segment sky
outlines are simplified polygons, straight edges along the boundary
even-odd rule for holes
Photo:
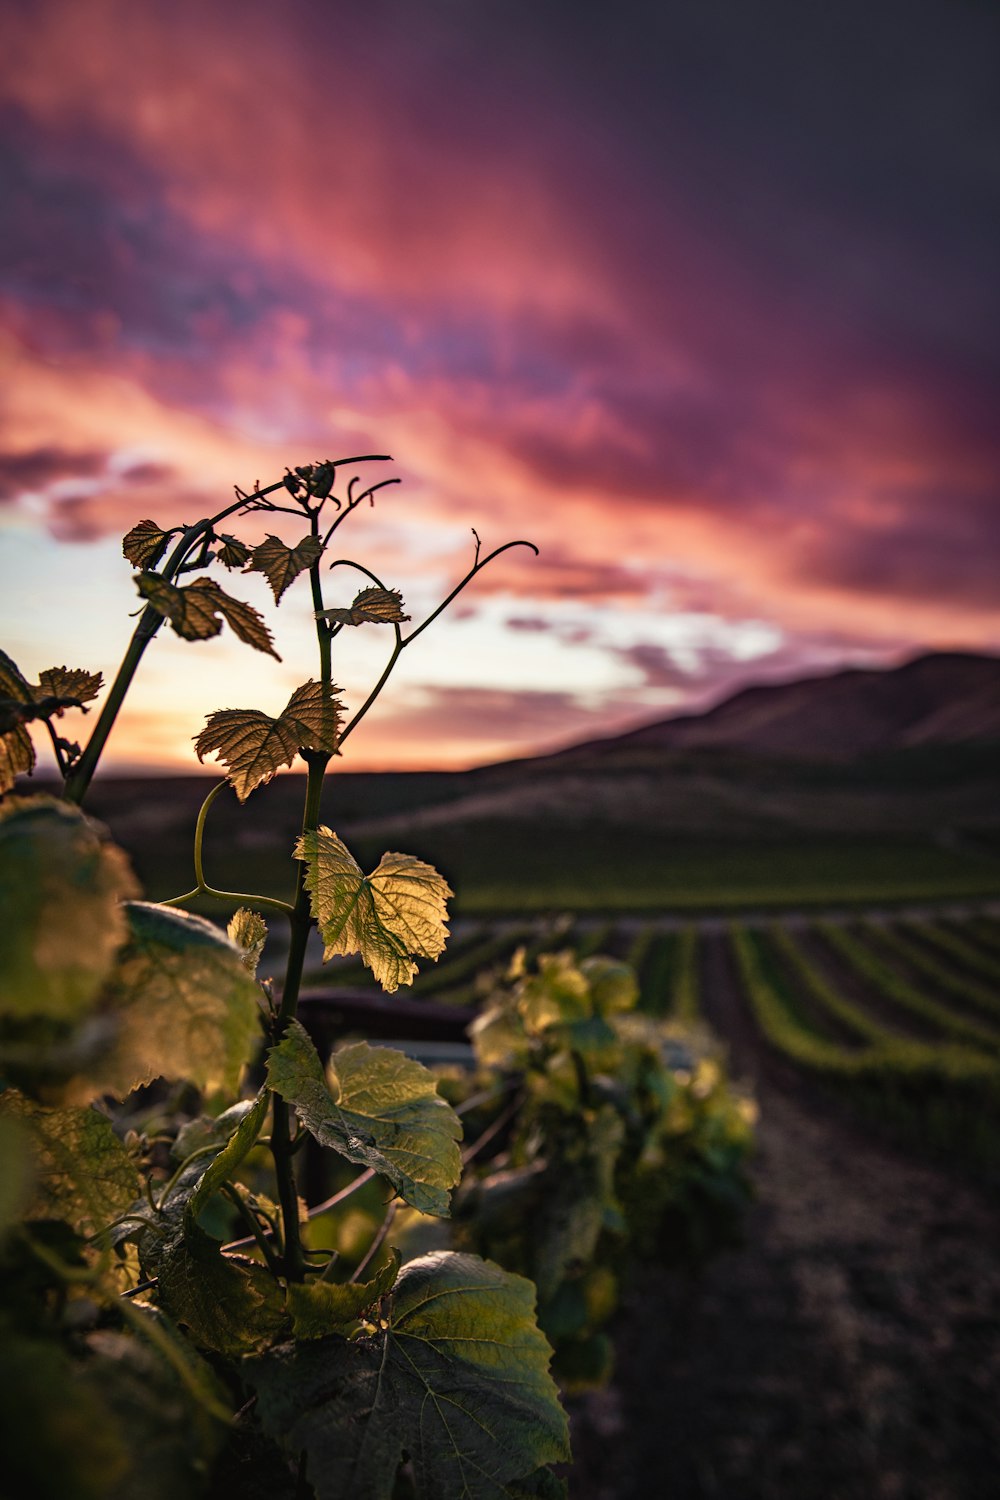
[[[27,676],[62,663],[114,675],[139,603],[120,535],[146,516],[166,527],[218,511],[234,492],[308,461],[385,452],[398,480],[338,532],[343,550],[399,590],[418,624],[473,562],[476,529],[485,550],[524,537],[540,549],[505,552],[403,656],[386,692],[345,748],[345,769],[462,767],[547,750],[711,704],[743,684],[897,661],[936,648],[996,649],[1000,622],[1000,89],[1000,10],[987,0],[621,0],[168,0],[4,0],[0,31],[0,643]],[[163,630],[149,649],[104,763],[108,771],[198,770],[191,742],[215,708],[281,709],[293,687],[317,673],[309,591],[300,581],[272,616],[279,663],[231,636],[190,644]],[[349,710],[362,703],[392,644],[384,627],[366,626],[337,637],[334,670]],[[251,517],[240,534],[300,539],[295,519]],[[267,610],[265,580],[236,574],[219,579],[232,594]],[[359,577],[342,568],[324,576],[326,604],[350,604]]]

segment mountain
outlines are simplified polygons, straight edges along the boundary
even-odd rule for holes
[[[947,830],[1000,826],[1000,657],[953,652],[925,655],[894,669],[852,669],[784,684],[746,687],[705,713],[672,717],[614,737],[578,744],[555,754],[497,764],[456,775],[450,794],[431,803],[415,797],[406,814],[359,816],[360,832],[396,837],[405,829],[471,829],[520,824],[525,838],[546,837],[555,826],[630,827],[686,835],[747,838],[804,834],[939,834]]]
[[[722,751],[787,760],[843,763],[918,747],[1000,743],[1000,657],[951,652],[924,655],[893,669],[850,669],[788,683],[748,686],[706,712],[669,718],[614,737],[577,745],[555,755],[538,758],[530,764],[568,766],[609,759],[635,760],[637,751]]]

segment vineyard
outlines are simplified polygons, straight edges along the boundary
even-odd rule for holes
[[[570,947],[581,957],[600,952],[625,960],[639,975],[641,1011],[688,1027],[703,1022],[734,1048],[736,1064],[746,1063],[748,1048],[763,1051],[762,1063],[789,1067],[847,1101],[864,1116],[934,1148],[961,1152],[972,1163],[994,1163],[1000,1153],[1000,916],[993,907],[976,914],[833,918],[699,919],[622,920],[583,918],[541,921],[466,921],[442,961],[416,979],[414,995],[437,1005],[472,1008],[520,947],[531,961],[540,951]],[[363,981],[362,966],[345,963],[332,974],[314,969],[306,981],[345,990]]]

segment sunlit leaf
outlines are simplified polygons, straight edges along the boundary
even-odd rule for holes
[[[144,519],[131,529],[123,539],[122,548],[123,554],[138,570],[153,568],[164,552],[172,532],[162,530],[154,520]]]
[[[268,1053],[268,1082],[294,1109],[303,1126],[322,1143],[357,1164],[370,1167],[387,1179],[406,1202],[426,1213],[444,1216],[449,1213],[449,1194],[461,1175],[461,1161],[457,1143],[463,1131],[457,1115],[438,1094],[435,1078],[420,1064],[396,1050],[359,1043],[341,1048],[332,1055],[325,1077],[320,1057],[301,1024],[293,1021],[281,1043]]]
[[[231,570],[244,568],[249,557],[251,550],[249,546],[237,538],[229,534],[220,534],[218,539],[221,544],[216,557],[226,568]]]
[[[465,1500],[497,1500],[546,1490],[536,1481],[539,1468],[569,1458],[568,1424],[548,1369],[550,1350],[534,1319],[534,1286],[489,1262],[454,1252],[435,1252],[406,1264],[388,1300],[388,1329],[352,1345],[338,1338],[286,1345],[247,1365],[246,1374],[258,1393],[257,1413],[265,1429],[293,1455],[306,1450],[309,1479],[319,1500],[390,1500],[399,1466],[409,1454],[418,1500],[463,1496]]]
[[[200,760],[210,753],[217,753],[240,800],[244,801],[257,786],[272,779],[280,767],[291,764],[301,748],[333,750],[341,721],[342,705],[323,684],[311,680],[295,690],[281,714],[276,719],[256,709],[225,709],[211,714],[194,744]]]
[[[298,1339],[315,1339],[325,1337],[334,1332],[347,1333],[365,1311],[391,1290],[399,1271],[399,1253],[394,1251],[380,1271],[369,1282],[340,1284],[314,1280],[303,1283],[290,1283],[287,1289],[287,1306],[292,1319],[292,1333]]]
[[[120,1097],[160,1076],[172,1080],[188,1080],[203,1089],[236,1088],[243,1067],[251,1057],[259,1028],[258,987],[247,971],[240,951],[208,921],[171,908],[134,902],[127,905],[129,938],[106,985],[105,1004],[118,1029],[109,1051],[78,1083],[76,1094],[88,1088],[94,1093],[110,1092]]]
[[[209,639],[220,633],[223,617],[240,640],[280,660],[273,646],[272,637],[261,615],[250,605],[226,595],[213,579],[204,576],[185,586],[177,586],[153,573],[143,572],[136,579],[136,586],[141,596],[167,619],[177,634],[188,640]]]
[[[319,612],[317,616],[339,624],[356,626],[366,623],[401,623],[409,620],[410,616],[402,612],[402,600],[400,592],[372,586],[361,590],[356,596],[350,608],[329,608]]]
[[[0,1013],[70,1019],[91,1010],[128,932],[121,901],[137,892],[124,852],[101,838],[93,825],[77,808],[51,798],[13,799],[0,808],[0,903],[5,917],[0,926]]]
[[[312,910],[324,942],[324,958],[359,953],[387,992],[412,981],[418,957],[437,958],[448,941],[446,901],[453,893],[444,878],[429,865],[412,856],[387,852],[374,872],[366,876],[338,836],[327,827],[303,834],[294,853],[307,864],[306,885],[310,893]]]
[[[248,908],[240,908],[231,919],[227,927],[227,933],[231,942],[241,950],[244,965],[252,975],[255,975],[266,941],[268,929],[262,917]]]
[[[127,1211],[140,1191],[139,1175],[107,1117],[90,1108],[49,1109],[31,1101],[11,1088],[0,1096],[0,1117],[22,1124],[29,1137],[33,1172],[32,1197],[24,1215],[28,1220],[63,1219],[82,1235],[96,1232]]]
[[[276,604],[280,602],[282,595],[298,575],[312,565],[322,555],[322,547],[318,537],[307,535],[295,547],[289,547],[278,537],[268,534],[263,542],[253,549],[247,571],[259,571],[265,575],[273,591]]]

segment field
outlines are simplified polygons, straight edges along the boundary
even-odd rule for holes
[[[670,831],[640,803],[632,818],[581,815],[601,798],[577,800],[575,817],[482,806],[482,782],[446,777],[352,778],[334,785],[324,818],[370,868],[384,848],[405,849],[437,863],[456,889],[452,942],[372,1035],[400,1036],[399,1007],[454,1038],[518,946],[532,954],[565,946],[620,955],[638,968],[644,1010],[715,1035],[759,1105],[756,1193],[744,1249],[727,1253],[694,1282],[654,1270],[630,1279],[618,1317],[618,1372],[611,1390],[576,1403],[572,1500],[636,1500],[651,1493],[807,1500],[918,1495],[992,1500],[1000,1451],[996,1398],[1000,1385],[1000,1221],[994,1188],[1000,1177],[1000,867],[992,791],[980,826],[966,816],[918,818],[885,801],[839,802],[836,828],[762,829],[747,810],[763,793],[731,781],[725,795],[740,817]],[[171,782],[149,800],[144,783],[103,783],[93,805],[127,848],[152,897],[164,898],[191,887],[190,832],[208,781]],[[207,877],[218,886],[288,894],[301,786],[293,775],[267,789],[268,818],[260,823],[227,794],[213,809],[205,847]],[[344,959],[324,965],[317,945],[308,954],[307,989],[337,1022],[336,999],[376,994],[361,966]],[[281,981],[281,923],[275,923],[264,965]],[[915,804],[931,806],[930,785],[916,777]],[[207,902],[200,909],[219,920],[228,913]]]

